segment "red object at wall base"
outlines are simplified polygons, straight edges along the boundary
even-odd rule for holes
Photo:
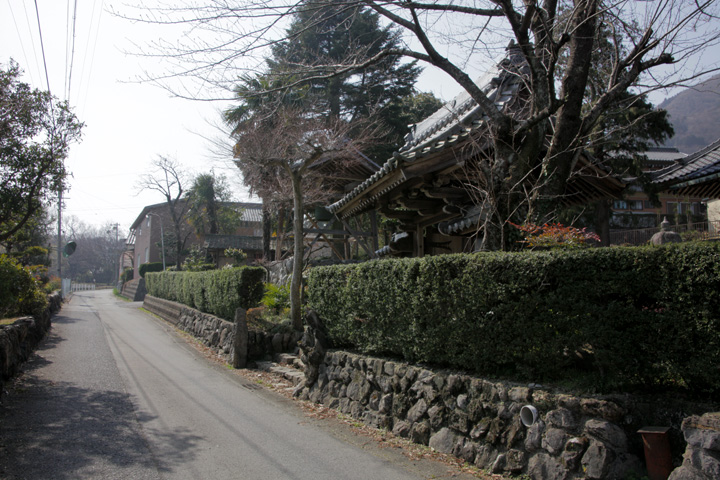
[[[638,431],[642,436],[647,470],[649,480],[667,480],[673,469],[672,460],[668,435],[670,427],[644,427]]]

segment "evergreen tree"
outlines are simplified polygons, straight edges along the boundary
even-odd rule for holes
[[[231,192],[225,176],[216,176],[212,173],[199,174],[194,180],[192,185],[188,191],[186,197],[189,203],[188,219],[199,235],[210,234],[232,234],[240,224],[242,214],[228,204],[231,200]]]
[[[378,14],[367,8],[337,0],[306,0],[296,14],[286,33],[286,40],[272,47],[272,57],[268,59],[269,75],[283,82],[302,80],[306,88],[304,95],[306,108],[329,118],[341,118],[350,121],[371,117],[387,128],[387,136],[365,153],[381,163],[392,154],[408,130],[408,123],[399,123],[406,98],[415,94],[414,84],[422,70],[415,62],[402,62],[399,56],[389,56],[367,67],[328,77],[328,71],[313,69],[312,65],[359,64],[385,50],[399,47],[400,36],[399,29],[380,25]],[[430,94],[422,94],[435,101],[434,106],[438,109],[442,103]],[[423,118],[411,118],[410,124]],[[298,69],[298,65],[311,66]]]

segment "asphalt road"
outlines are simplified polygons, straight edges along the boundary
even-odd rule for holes
[[[205,359],[166,323],[140,310],[140,303],[122,302],[108,290],[76,293],[53,320],[51,333],[28,363],[23,374],[10,386],[0,409],[0,479],[30,479],[371,479],[464,478],[440,463],[428,460],[412,461],[394,449],[382,448],[370,439],[359,439],[337,420],[335,425],[304,415],[296,403],[261,387],[233,371]]]

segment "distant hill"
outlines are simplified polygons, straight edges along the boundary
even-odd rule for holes
[[[720,139],[720,75],[717,75],[662,102],[658,107],[666,109],[670,116],[670,120],[675,130],[675,135],[664,145],[676,147],[682,152],[690,154]]]

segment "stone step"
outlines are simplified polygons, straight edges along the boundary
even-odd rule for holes
[[[274,355],[273,359],[275,363],[286,366],[291,367],[304,372],[305,368],[304,363],[300,360],[298,355],[294,354],[286,353],[279,353]]]
[[[288,353],[276,353],[273,357],[273,362],[283,365],[292,365],[294,360],[297,359],[297,355],[295,355]]]
[[[305,376],[303,372],[291,367],[279,365],[273,362],[257,362],[257,366],[259,370],[268,372],[279,375],[288,380],[295,385],[297,385],[305,380]]]

